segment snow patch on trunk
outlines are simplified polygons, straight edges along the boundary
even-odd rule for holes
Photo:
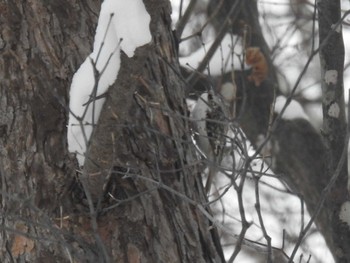
[[[325,76],[324,78],[327,85],[331,84],[336,85],[337,81],[338,73],[336,70],[329,70],[325,72]]]
[[[86,150],[93,128],[97,123],[105,98],[93,99],[105,93],[109,87],[115,82],[120,68],[120,50],[122,50],[130,57],[132,57],[136,48],[149,43],[152,39],[149,28],[149,24],[151,19],[145,8],[144,4],[142,0],[105,0],[102,4],[94,41],[94,46],[93,51],[85,60],[73,77],[70,89],[70,102],[69,106],[70,110],[67,136],[69,152],[77,153],[77,158],[80,165],[84,164]],[[99,74],[94,74],[96,69]],[[88,103],[91,99],[92,103]]]

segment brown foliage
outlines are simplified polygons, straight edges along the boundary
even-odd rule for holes
[[[255,86],[260,86],[261,83],[265,80],[267,76],[269,71],[267,61],[264,55],[261,51],[259,47],[250,47],[246,49],[246,64],[252,66],[252,71],[251,75],[248,76],[248,80],[252,82],[254,82]]]

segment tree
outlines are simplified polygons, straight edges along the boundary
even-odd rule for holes
[[[118,149],[117,155],[107,165],[111,171],[112,182],[108,182],[109,192],[122,201],[115,203],[115,208],[109,211],[95,210],[89,197],[90,210],[84,207],[85,193],[79,196],[79,186],[74,184],[76,166],[67,152],[66,139],[67,103],[70,78],[84,57],[88,55],[99,7],[87,2],[80,2],[76,5],[66,2],[57,5],[41,1],[35,3],[3,5],[5,30],[1,64],[5,66],[1,102],[4,119],[2,138],[2,191],[3,229],[2,246],[7,252],[2,253],[2,261],[25,259],[34,262],[51,260],[62,262],[72,260],[95,262],[125,261],[130,262],[139,262],[141,258],[148,262],[219,261],[222,256],[221,248],[215,244],[215,230],[210,230],[206,208],[197,206],[205,199],[196,167],[187,167],[195,152],[189,147],[190,136],[186,121],[173,113],[185,113],[183,84],[176,73],[178,69],[175,37],[171,31],[170,6],[168,1],[144,1],[152,20],[150,26],[154,42],[139,49],[136,56],[128,58],[123,54],[119,81],[109,89],[111,93],[105,104],[105,109],[113,105],[120,121],[115,122],[114,110],[103,110],[89,152],[89,160],[102,161],[96,165],[102,165],[113,149]],[[102,153],[95,149],[110,141],[113,133],[116,144]],[[86,193],[99,192],[98,186],[85,187]],[[85,167],[86,173],[90,174],[95,163]],[[179,172],[181,168],[187,170],[186,175]],[[186,202],[179,193],[192,201]],[[152,109],[147,103],[158,106]],[[107,127],[108,132],[99,130]],[[167,187],[174,191],[166,191]]]
[[[198,83],[197,73],[191,80],[185,81],[178,62],[178,41],[189,16],[185,13],[176,31],[172,31],[169,0],[143,0],[145,7],[151,18],[150,27],[152,42],[136,49],[133,58],[121,52],[121,65],[117,80],[109,89],[97,124],[93,128],[83,168],[78,165],[75,158],[67,149],[66,128],[69,112],[69,88],[72,76],[82,62],[90,53],[101,3],[86,1],[52,3],[46,1],[0,4],[2,29],[0,37],[1,92],[0,101],[0,159],[2,224],[1,241],[2,252],[0,257],[2,262],[26,261],[37,262],[225,262],[218,232],[226,231],[225,227],[215,220],[202,185],[201,175],[203,168],[191,135],[191,121],[185,101],[188,89]],[[321,52],[323,74],[329,76],[329,70],[337,71],[337,82],[324,78],[324,140],[308,122],[301,120],[287,120],[277,117],[271,126],[271,105],[274,100],[274,87],[278,87],[276,75],[258,20],[256,1],[225,1],[216,8],[216,1],[212,1],[207,10],[216,13],[213,23],[218,31],[218,41],[228,31],[242,35],[242,27],[239,21],[244,21],[251,33],[250,46],[260,48],[268,62],[270,74],[257,90],[255,83],[247,81],[246,72],[235,73],[238,91],[239,126],[257,149],[256,157],[268,142],[279,146],[278,153],[271,152],[275,157],[275,172],[285,174],[291,183],[304,198],[307,205],[334,256],[338,262],[346,262],[350,260],[347,250],[349,233],[348,226],[339,220],[339,213],[347,197],[345,155],[343,151],[346,131],[342,79],[342,39],[338,29],[341,22],[339,2],[320,1],[317,7],[319,13],[320,49],[313,49],[312,57]],[[241,210],[242,229],[230,260],[234,260],[245,240],[245,231],[250,225]],[[267,260],[271,262],[279,250],[272,247],[266,234]],[[253,159],[245,155],[245,177]],[[330,109],[335,102],[340,109],[336,117]],[[257,143],[260,133],[266,135],[262,145]],[[309,229],[305,228],[300,234],[299,243]],[[235,189],[242,192],[244,179]],[[337,91],[330,100],[329,89]],[[254,177],[257,187],[261,177]],[[286,136],[295,143],[291,144],[285,140]],[[228,74],[222,78],[233,78]]]

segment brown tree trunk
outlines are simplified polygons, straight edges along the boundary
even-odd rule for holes
[[[0,5],[1,42],[0,59],[1,82],[0,87],[0,124],[1,128],[0,143],[1,209],[2,228],[0,241],[1,249],[0,262],[7,262],[25,260],[32,262],[65,262],[72,250],[72,242],[66,242],[65,234],[60,227],[60,198],[74,179],[74,167],[67,153],[66,138],[67,96],[72,74],[90,51],[99,8],[93,1],[75,2],[63,1],[58,4],[51,4],[46,1],[2,1]]]
[[[110,89],[97,128],[92,137],[88,155],[91,161],[87,161],[81,177],[83,188],[75,180],[77,166],[67,151],[66,134],[68,91],[73,74],[79,65],[90,52],[100,4],[89,1],[62,1],[58,4],[52,4],[46,1],[10,1],[0,4],[1,41],[0,58],[1,77],[0,92],[0,137],[1,217],[2,221],[0,261],[63,262],[223,262],[222,251],[214,230],[210,230],[211,223],[201,203],[206,201],[199,172],[193,163],[195,155],[186,118],[186,112],[183,83],[179,80],[176,41],[171,31],[170,4],[166,0],[144,1],[152,20],[150,26],[153,42],[138,49],[134,57],[130,58],[123,54],[118,80]],[[100,199],[86,199],[87,192]]]

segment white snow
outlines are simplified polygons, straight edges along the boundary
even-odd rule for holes
[[[127,1],[119,0],[105,0],[102,4],[94,41],[94,45],[93,52],[86,59],[74,75],[70,89],[70,111],[67,135],[68,145],[69,152],[77,153],[77,158],[80,165],[83,165],[85,157],[84,156],[87,146],[87,142],[91,136],[92,126],[96,124],[105,99],[100,99],[87,105],[83,105],[88,102],[93,91],[95,83],[94,73],[91,59],[96,64],[96,68],[100,73],[96,94],[98,96],[106,92],[109,86],[115,82],[120,68],[120,48],[130,57],[132,57],[136,48],[150,42],[152,38],[149,29],[150,17],[146,10],[142,0],[131,0]],[[80,125],[75,116],[81,118],[83,125]],[[87,141],[83,138],[85,133]]]
[[[334,118],[338,118],[340,113],[340,109],[338,104],[336,103],[332,103],[329,108],[328,111],[328,115]]]
[[[305,119],[309,121],[309,118],[303,109],[303,107],[297,101],[293,100],[292,99],[290,103],[287,107],[282,116],[283,119],[289,119],[287,120],[297,119],[302,118],[300,119]],[[280,114],[287,100],[286,97],[282,96],[278,96],[276,99],[274,111],[279,114]]]
[[[235,70],[242,70],[241,62],[239,58],[242,54],[243,50],[240,36],[230,34],[226,34],[221,43],[221,48],[219,47],[214,54],[209,64],[210,74],[213,76],[219,76],[223,73],[226,73],[232,71],[232,65]],[[214,40],[205,44],[205,48],[201,48],[194,52],[190,55],[186,57],[180,57],[179,59],[180,63],[184,68],[189,66],[196,69],[199,65],[214,42]],[[245,68],[247,69],[250,67],[245,64]]]
[[[331,84],[335,85],[337,82],[338,72],[335,70],[329,70],[325,72],[325,81],[328,85]]]
[[[237,87],[235,83],[236,82],[225,82],[225,83],[221,85],[221,88],[220,93],[224,99],[225,103],[226,101],[228,105],[234,100],[235,100],[237,91]]]
[[[190,112],[192,112],[197,102],[196,100],[188,99],[186,99],[187,110]]]
[[[332,24],[331,27],[331,29],[338,33],[341,33],[342,32],[342,28],[341,24]]]

